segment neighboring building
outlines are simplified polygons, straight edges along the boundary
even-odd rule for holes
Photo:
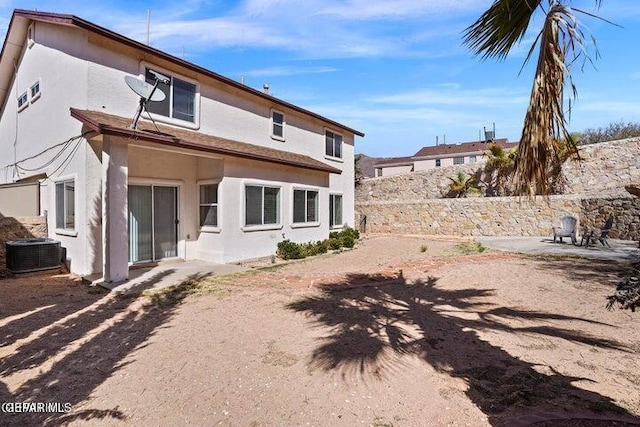
[[[492,139],[494,140],[467,142],[456,144],[444,144],[424,147],[411,157],[403,157],[389,158],[380,160],[374,164],[375,172],[375,177],[396,175],[448,166],[474,163],[486,161],[485,153],[491,143],[496,144],[507,150],[517,147],[518,143],[511,143],[506,139]]]
[[[75,16],[16,9],[12,17],[0,58],[0,94],[2,101],[0,121],[0,184],[14,182],[32,175],[46,174],[40,185],[40,210],[48,219],[48,233],[65,247],[71,271],[80,274],[102,272],[105,282],[126,280],[130,264],[168,259],[198,259],[224,263],[274,254],[278,242],[288,238],[299,243],[327,238],[330,230],[354,224],[354,139],[363,133],[96,25]],[[136,129],[130,127],[140,99],[125,83],[124,76],[133,76],[154,84],[154,71],[170,78],[159,86],[167,96],[163,102],[148,102],[149,114],[143,113]]]

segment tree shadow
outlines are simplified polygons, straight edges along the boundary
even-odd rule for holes
[[[288,305],[288,309],[309,315],[319,327],[329,328],[330,332],[312,354],[311,369],[337,372],[344,378],[354,378],[382,380],[403,369],[407,354],[419,358],[440,372],[465,381],[469,385],[466,394],[488,418],[493,426],[511,426],[514,420],[542,410],[548,413],[613,414],[636,421],[640,420],[617,405],[609,398],[573,385],[573,381],[590,381],[586,378],[570,377],[516,358],[504,350],[480,338],[478,332],[505,331],[512,334],[535,334],[542,337],[556,337],[572,342],[627,352],[631,351],[615,341],[587,335],[573,330],[550,327],[512,327],[506,321],[510,319],[549,320],[579,322],[594,322],[588,319],[495,306],[485,300],[494,293],[490,290],[472,289],[450,290],[437,288],[438,278],[432,277],[411,283],[403,280],[386,283],[372,283],[368,286],[350,286],[363,281],[362,275],[351,275],[343,282],[323,286],[319,295],[306,297]]]
[[[188,284],[149,296],[108,294],[102,294],[91,304],[72,313],[67,311],[45,310],[37,312],[48,319],[48,327],[29,330],[27,323],[11,322],[5,325],[7,335],[26,337],[13,343],[14,348],[4,347],[0,361],[0,402],[22,402],[67,403],[71,405],[71,412],[5,413],[2,420],[2,425],[58,425],[92,419],[126,419],[127,413],[119,408],[91,408],[91,395],[94,390],[121,368],[135,361],[135,351],[147,345],[147,341],[175,315],[177,309],[191,290]]]
[[[564,257],[539,255],[530,258],[536,262],[539,270],[547,272],[555,272],[570,281],[581,283],[589,281],[596,281],[602,284],[610,285],[614,289],[618,281],[627,276],[634,263],[631,261],[618,261],[578,258],[576,257]]]

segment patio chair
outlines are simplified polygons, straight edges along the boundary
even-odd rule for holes
[[[608,240],[608,236],[612,228],[613,222],[613,217],[609,217],[601,229],[585,228],[580,245],[586,244],[587,249],[592,243],[599,241],[603,246],[610,247]]]
[[[552,227],[553,235],[553,242],[555,243],[557,238],[559,238],[560,243],[563,243],[563,237],[571,237],[572,244],[576,244],[577,240],[576,235],[576,230],[577,218],[569,215],[566,215],[560,218],[561,227]]]

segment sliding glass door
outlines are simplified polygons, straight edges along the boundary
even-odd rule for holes
[[[154,261],[177,256],[178,220],[178,188],[171,186],[137,185],[128,185],[128,199],[129,211],[128,218],[129,240],[129,262],[134,263],[149,261]]]

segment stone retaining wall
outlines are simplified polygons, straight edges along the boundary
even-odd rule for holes
[[[569,161],[563,167],[563,174],[566,180],[565,195],[557,195],[530,201],[525,198],[505,197],[473,197],[458,199],[442,198],[449,188],[450,179],[460,171],[480,177],[480,165],[467,165],[447,167],[402,175],[366,179],[356,189],[356,212],[367,217],[366,232],[480,236],[520,236],[549,235],[553,226],[559,225],[559,218],[567,213],[579,217],[579,226],[601,227],[609,216],[615,217],[611,237],[634,240],[640,239],[640,200],[624,192],[624,185],[640,183],[640,137],[621,140],[580,147],[582,162]]]
[[[552,226],[559,226],[559,218],[564,215],[572,215],[579,218],[578,226],[601,227],[609,216],[614,216],[614,224],[610,237],[633,240],[640,239],[640,199],[622,196],[603,198],[572,195],[570,196],[550,196],[548,202],[541,198],[535,201],[510,197],[415,200],[407,202],[382,202],[362,203],[356,204],[356,212],[367,217],[366,231],[376,233],[420,234],[471,236],[543,236],[550,235]]]
[[[620,191],[626,185],[640,182],[640,138],[632,138],[623,140],[607,142],[580,147],[581,162],[568,160],[563,166],[562,173],[566,182],[564,194],[600,194]],[[450,178],[455,178],[460,171],[475,176],[477,181],[486,178],[482,170],[483,163],[445,167],[393,176],[365,179],[356,188],[356,204],[380,201],[406,201],[442,198],[449,191]]]

